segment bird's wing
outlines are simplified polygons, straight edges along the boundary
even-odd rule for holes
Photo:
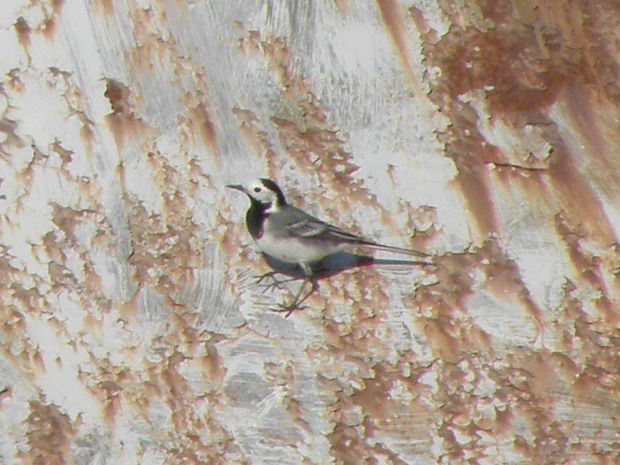
[[[310,238],[328,240],[340,240],[354,242],[363,242],[364,240],[358,236],[354,235],[334,226],[317,219],[310,217],[308,217],[290,224],[286,226],[287,231],[292,235],[303,238]]]
[[[416,250],[384,245],[350,233],[310,215],[294,207],[289,207],[288,214],[293,220],[289,223],[281,226],[289,235],[301,238],[309,238],[328,241],[339,241],[348,242],[352,245],[358,245],[369,246],[378,249],[416,256],[427,257],[428,254]]]

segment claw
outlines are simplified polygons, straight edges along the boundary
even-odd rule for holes
[[[291,315],[293,311],[303,309],[307,307],[302,305],[318,288],[318,284],[315,279],[311,278],[305,278],[297,294],[293,300],[290,304],[278,304],[277,309],[272,309],[272,311],[286,313],[285,317],[287,318]],[[305,286],[306,282],[310,282],[312,286],[310,290],[302,299],[301,295]]]

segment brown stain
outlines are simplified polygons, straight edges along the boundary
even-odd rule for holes
[[[560,198],[563,205],[569,206],[571,214],[580,219],[582,224],[589,236],[594,237],[604,244],[610,245],[617,242],[614,230],[595,191],[588,181],[579,171],[575,165],[574,157],[567,148],[558,147],[556,159],[549,169],[551,175],[549,186],[551,193]]]
[[[19,69],[14,69],[6,73],[7,78],[5,82],[10,88],[18,92],[24,92],[25,88],[24,83],[21,81],[20,76],[21,73]],[[10,121],[11,126],[16,125],[16,124]],[[2,121],[7,122],[7,119]]]
[[[266,172],[273,178],[277,178],[278,169],[276,165],[277,156],[270,142],[268,132],[261,128],[260,121],[252,111],[236,107],[231,110],[240,122],[239,127],[244,138],[255,153],[263,155],[267,164]]]
[[[542,35],[532,34],[531,26],[521,21],[510,2],[502,1],[498,2],[484,1],[470,7],[472,11],[479,7],[485,19],[496,26],[483,30],[472,27],[455,27],[435,44],[428,44],[429,58],[443,70],[442,87],[453,97],[475,90],[486,88],[487,101],[494,112],[521,112],[546,107],[555,101],[565,83],[574,78],[574,71],[579,68],[580,55],[576,51],[562,45],[561,31],[556,27],[550,27]],[[449,16],[453,16],[447,8],[443,10]]]
[[[96,388],[92,389],[94,396],[99,399],[99,403],[103,408],[103,418],[108,427],[113,427],[116,418],[121,408],[121,395],[123,388],[116,382],[110,380],[106,380],[97,383]]]
[[[620,342],[620,334],[619,330],[609,331],[611,325],[607,323],[606,319],[592,318],[584,308],[583,302],[571,293],[577,290],[574,286],[566,286],[565,311],[559,323],[564,331],[564,343],[566,353],[571,356],[574,364],[570,371],[571,391],[579,397],[591,397],[598,392],[603,392],[604,405],[617,397],[616,393],[620,387],[616,377],[617,368],[620,363],[620,353],[616,350]],[[616,381],[610,385],[609,378]]]
[[[332,455],[342,463],[366,463],[365,460],[378,454],[389,456],[394,463],[403,463],[401,453],[409,454],[417,452],[417,446],[406,446],[407,442],[413,440],[417,444],[430,442],[430,437],[426,430],[417,428],[417,424],[422,425],[428,416],[428,411],[422,404],[412,399],[403,403],[389,395],[390,390],[394,388],[396,382],[400,382],[404,379],[398,370],[386,361],[370,363],[349,350],[343,351],[339,349],[335,354],[339,354],[337,364],[340,365],[346,360],[358,366],[356,381],[357,387],[352,394],[345,391],[350,389],[346,379],[339,380],[346,386],[344,393],[334,386],[330,389],[337,391],[338,398],[331,406],[331,420],[335,425],[333,432],[327,437],[332,445]],[[398,455],[393,446],[378,440],[380,433],[387,434],[403,446]],[[360,411],[359,422],[351,424],[347,418],[346,411]],[[414,387],[416,383],[404,384],[406,394],[406,387]],[[360,355],[367,352],[361,351]]]
[[[114,13],[114,1],[112,0],[95,0],[94,2],[94,6],[96,11],[99,11],[108,17],[113,15]]]
[[[620,8],[617,2],[610,0],[604,0],[599,2],[592,2],[582,1],[577,4],[578,6],[571,11],[570,20],[570,30],[576,37],[575,42],[580,45],[580,49],[586,58],[588,75],[596,84],[596,88],[602,91],[606,97],[617,106],[620,99],[620,85],[616,77],[620,71],[620,64],[618,58],[618,53],[615,40],[610,40],[610,37],[616,37],[617,25],[620,20]]]
[[[531,447],[528,453],[532,459],[538,462],[542,459],[549,459],[556,463],[562,462],[566,455],[566,448],[569,438],[564,428],[564,422],[555,418],[553,406],[555,400],[550,394],[550,390],[556,390],[563,381],[557,378],[553,361],[549,354],[541,352],[527,359],[525,368],[529,375],[526,389],[533,397],[523,398],[521,402],[522,411],[527,413],[527,418],[530,423],[534,438],[527,444]]]
[[[61,159],[63,166],[65,167],[72,161],[74,153],[73,150],[65,149],[59,141],[55,140],[51,147],[51,150],[59,155]]]
[[[30,36],[31,32],[31,27],[24,18],[20,16],[17,19],[14,25],[18,40],[23,49],[27,52],[31,44],[31,40]]]
[[[138,315],[140,307],[139,303],[139,299],[141,294],[141,288],[137,288],[133,296],[128,301],[124,302],[120,302],[116,307],[120,318],[127,321],[131,321]]]
[[[303,431],[304,434],[312,434],[312,430],[311,426],[308,421],[304,419],[304,414],[303,407],[302,403],[294,399],[287,399],[286,406],[286,411],[288,412],[296,426]]]
[[[130,108],[128,102],[130,91],[128,87],[120,82],[113,79],[106,79],[106,88],[104,95],[108,100],[114,114],[130,113]]]
[[[398,204],[399,205],[398,212],[404,212],[408,218],[404,230],[409,232],[409,244],[410,248],[420,251],[428,251],[431,243],[438,238],[441,233],[440,228],[434,225],[439,223],[436,214],[436,209],[433,207],[424,206],[413,208],[409,202],[399,201]]]
[[[464,355],[460,346],[459,339],[457,335],[460,331],[455,324],[446,318],[433,319],[425,318],[418,320],[417,325],[426,338],[429,345],[432,349],[434,354],[441,359],[449,363],[458,363]]]
[[[545,107],[557,100],[559,92],[568,84],[579,87],[592,84],[611,100],[616,102],[620,96],[620,86],[615,78],[619,68],[616,51],[609,39],[609,34],[613,34],[620,19],[620,9],[616,3],[609,0],[601,2],[567,2],[537,0],[532,3],[484,0],[455,10],[448,1],[441,4],[442,13],[452,21],[452,29],[436,44],[426,42],[425,52],[433,63],[438,63],[445,74],[439,87],[455,96],[471,90],[486,88],[487,98],[494,111],[504,112],[525,111]],[[481,12],[481,20],[462,21],[476,17]]]
[[[217,385],[221,385],[221,384],[225,378],[227,370],[222,359],[218,353],[215,344],[216,341],[204,343],[207,352],[206,356],[202,358],[204,367],[209,379]]]
[[[468,217],[475,220],[477,228],[477,233],[473,235],[476,240],[484,239],[498,230],[497,220],[495,212],[496,208],[492,200],[492,190],[489,184],[488,176],[482,164],[470,159],[454,158],[455,163],[458,171],[453,183],[463,194],[464,199],[468,209]]]
[[[0,118],[0,130],[5,136],[5,140],[0,143],[0,147],[5,148],[5,149],[11,146],[22,148],[25,145],[22,139],[17,135],[16,131],[17,127],[17,123],[13,121],[9,120],[5,118]],[[2,152],[0,152],[0,157],[6,157],[6,155]]]
[[[180,292],[193,282],[194,268],[202,266],[202,255],[195,252],[203,248],[202,239],[197,237],[198,226],[193,222],[193,214],[184,195],[179,189],[183,175],[166,163],[166,158],[154,153],[149,158],[155,183],[160,186],[163,203],[162,215],[148,213],[141,203],[129,196],[125,200],[128,225],[131,232],[133,252],[129,258],[129,262],[134,268],[134,279],[137,283],[150,285],[164,296],[171,296],[176,292]]]
[[[469,211],[469,218],[474,218],[476,230],[471,233],[478,241],[483,240],[492,233],[497,232],[498,226],[488,172],[486,165],[489,161],[502,160],[503,156],[497,148],[487,143],[484,137],[478,129],[478,115],[475,109],[468,104],[460,102],[443,103],[439,95],[435,98],[431,93],[431,98],[437,101],[440,105],[444,105],[452,124],[448,132],[438,135],[438,140],[445,145],[445,153],[453,162],[457,170],[457,174],[451,182],[453,186],[462,192],[464,200]]]
[[[61,412],[57,406],[45,404],[37,400],[28,401],[29,412],[28,417],[23,421],[26,429],[26,436],[27,450],[23,450],[17,453],[25,465],[63,465],[71,461],[71,452],[70,447],[72,438],[75,434],[74,427],[67,415]]]
[[[202,141],[205,147],[211,150],[213,154],[217,154],[217,141],[215,128],[211,117],[204,104],[199,104],[194,107],[189,109],[187,113],[187,117],[185,124],[189,125],[191,129],[191,133],[198,136]]]
[[[49,40],[53,39],[56,31],[56,18],[53,16],[47,18],[40,28],[41,29],[44,36]]]
[[[153,134],[154,130],[140,120],[134,113],[132,109],[132,95],[129,87],[113,79],[106,79],[106,88],[104,95],[108,100],[112,109],[111,113],[105,116],[105,121],[113,136],[118,149],[122,147],[126,139],[131,137],[139,140],[146,139]]]
[[[80,138],[84,143],[88,154],[93,155],[93,142],[95,138],[95,134],[91,124],[87,122],[83,122],[80,131]]]
[[[608,322],[613,325],[618,322],[618,317],[617,313],[610,304],[609,291],[604,279],[605,272],[602,268],[601,262],[599,258],[586,252],[581,245],[581,241],[590,237],[587,234],[574,219],[563,213],[559,213],[555,218],[555,224],[557,233],[567,245],[569,256],[574,265],[575,271],[587,282],[598,290],[602,295],[598,302],[597,306]]]
[[[591,178],[601,192],[613,202],[620,198],[620,167],[618,161],[616,148],[620,143],[620,133],[618,129],[618,121],[620,121],[620,113],[617,102],[608,98],[600,89],[574,86],[567,86],[561,94],[561,101],[569,120],[571,128],[575,129],[576,138],[582,145],[582,152],[593,154],[588,157],[587,177]]]
[[[351,8],[349,2],[349,0],[332,0],[333,3],[343,17],[347,17],[349,15]]]
[[[423,42],[432,43],[436,43],[438,39],[438,35],[434,30],[430,28],[424,16],[423,11],[419,9],[414,6],[410,6],[409,13],[414,23]]]
[[[545,330],[545,324],[544,311],[535,302],[526,286],[521,278],[517,264],[504,255],[497,247],[488,256],[489,264],[484,268],[487,278],[486,285],[489,289],[498,299],[509,302],[519,301],[528,313],[537,328],[537,337],[541,337]]]
[[[188,417],[184,400],[191,396],[189,388],[184,378],[178,372],[178,365],[183,360],[183,356],[177,352],[166,358],[160,373],[162,383],[165,387],[165,400],[172,413],[172,420],[177,430],[187,430],[188,426]]]
[[[408,82],[415,95],[419,96],[423,95],[416,78],[411,60],[412,54],[410,50],[406,33],[403,15],[401,13],[401,5],[395,0],[377,0],[377,5],[383,21],[394,44],[403,65]]]
[[[359,438],[355,428],[345,425],[341,423],[337,423],[332,433],[328,434],[328,440],[331,445],[331,454],[336,457],[339,462],[343,464],[351,464],[366,463],[370,456],[370,453],[365,446],[363,440]]]
[[[65,233],[70,241],[74,242],[78,242],[78,241],[75,235],[75,228],[84,222],[89,217],[96,213],[92,210],[84,209],[78,210],[63,206],[53,201],[50,205],[52,210],[52,220],[56,227]],[[46,240],[45,243],[51,252],[57,254],[59,251],[55,251],[58,245],[54,244],[55,236],[46,236]]]
[[[52,0],[51,4],[52,8],[51,14],[47,14],[47,16],[45,20],[40,27],[43,33],[47,39],[53,39],[54,35],[56,31],[57,19],[62,12],[66,0]]]
[[[55,15],[59,15],[61,13],[65,3],[65,0],[52,0],[52,8],[53,12]]]

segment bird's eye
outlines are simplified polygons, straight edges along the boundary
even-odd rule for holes
[[[254,190],[254,192],[258,193],[261,192],[261,188],[259,187],[255,187]]]

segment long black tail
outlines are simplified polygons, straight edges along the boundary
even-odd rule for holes
[[[360,243],[362,245],[374,248],[380,250],[388,251],[407,255],[411,256],[426,257],[430,257],[430,255],[423,252],[412,249],[403,248],[399,247],[385,245],[377,243],[370,241],[364,241]]]

